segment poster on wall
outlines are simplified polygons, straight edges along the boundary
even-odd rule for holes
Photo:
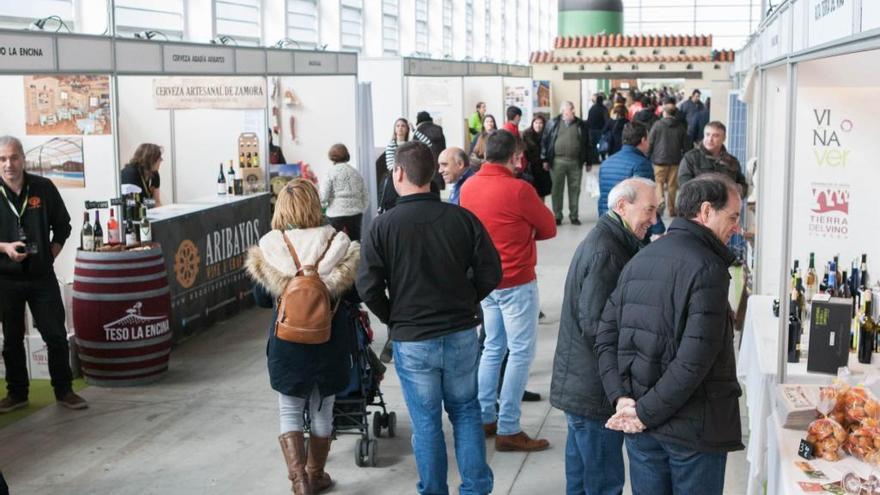
[[[153,94],[154,108],[159,109],[266,109],[266,79],[258,77],[158,77],[153,79]]]
[[[876,92],[876,88],[849,88],[843,93],[839,88],[803,87],[798,89],[797,134],[795,153],[793,255],[796,259],[806,260],[811,252],[815,252],[820,264],[838,254],[844,267],[863,253],[874,259],[880,255],[880,247],[876,242],[876,231],[872,224],[877,212],[874,189],[880,178],[880,170],[875,165],[875,158],[880,152],[880,144],[876,139],[878,127],[869,107],[864,107],[863,100]]]
[[[30,173],[42,176],[51,180],[58,189],[71,188],[85,188],[83,141],[83,137],[55,137],[51,138],[25,137],[21,140],[25,153],[26,170]]]
[[[97,75],[38,75],[40,76],[23,76],[27,135],[111,135],[111,105],[109,76]]]
[[[520,129],[527,129],[531,123],[532,113],[532,105],[531,90],[529,82],[525,81],[520,83],[510,84],[505,84],[504,89],[504,105],[505,109],[511,106],[515,106],[521,109],[523,113],[520,123]]]
[[[533,87],[532,95],[533,99],[533,111],[535,114],[540,113],[547,115],[551,115],[550,84],[550,80],[533,80]]]
[[[414,86],[414,92],[413,101],[415,105],[416,111],[438,106],[442,107],[451,105],[450,97],[452,80],[443,78],[435,79],[419,79]]]

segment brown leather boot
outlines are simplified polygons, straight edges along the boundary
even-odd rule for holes
[[[292,492],[296,495],[313,495],[306,471],[307,456],[306,456],[303,432],[299,431],[290,431],[279,436],[279,440],[288,469],[288,476],[292,483]]]
[[[484,424],[482,426],[484,433],[485,438],[489,438],[494,437],[497,433],[497,422],[490,423]]]
[[[324,470],[329,452],[331,442],[331,438],[326,438],[311,436],[309,437],[308,460],[306,468],[310,484],[314,493],[319,493],[332,486],[333,482],[330,476]]]
[[[522,431],[513,435],[497,435],[495,439],[495,445],[496,451],[503,452],[509,452],[513,451],[528,452],[540,451],[548,449],[550,445],[546,439],[532,439],[524,432]]]

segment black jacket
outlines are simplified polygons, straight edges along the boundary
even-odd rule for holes
[[[529,170],[533,179],[532,183],[536,190],[539,196],[543,197],[550,194],[552,187],[552,180],[549,171],[544,170],[541,158],[541,142],[543,134],[539,135],[531,127],[522,133],[522,139],[525,146],[525,156],[529,166]]]
[[[464,208],[443,202],[434,194],[424,193],[400,197],[395,208],[373,220],[369,233],[363,239],[357,282],[358,292],[371,311],[390,328],[391,337],[396,341],[411,341],[424,340],[475,327],[481,323],[479,304],[500,282],[502,274],[500,258],[488,234],[477,217]]]
[[[24,185],[20,195],[16,195],[1,179],[0,184],[7,196],[0,195],[0,242],[13,242],[19,240],[19,220],[7,202],[7,198],[14,208],[19,211],[24,208],[21,223],[28,242],[37,244],[38,253],[27,256],[21,263],[14,262],[4,254],[0,253],[0,278],[28,278],[52,273],[54,260],[51,253],[51,244],[55,243],[63,246],[71,233],[70,216],[56,187],[49,179],[25,172]]]
[[[665,117],[654,125],[649,134],[648,138],[649,144],[648,155],[654,165],[676,165],[680,163],[685,152],[691,149],[692,141],[688,138],[686,126],[676,116]]]
[[[605,125],[610,118],[608,109],[602,104],[594,103],[589,110],[586,122],[589,129],[595,131],[602,131]]]
[[[679,189],[688,181],[701,174],[713,172],[724,174],[741,186],[743,199],[748,195],[748,183],[742,171],[739,161],[722,146],[719,158],[713,156],[701,145],[685,153],[680,163],[678,174]]]
[[[581,165],[588,165],[595,164],[599,162],[597,150],[590,137],[590,131],[586,123],[579,118],[575,117],[574,123],[578,128],[581,144],[579,161]],[[548,122],[543,134],[541,146],[541,158],[544,162],[548,162],[552,166],[555,153],[555,144],[560,125],[564,125],[562,122],[562,116],[559,115]]]
[[[618,119],[612,119],[607,122],[602,134],[607,137],[609,145],[608,154],[610,156],[619,151],[622,147],[622,133],[625,126],[629,121],[625,118]]]
[[[724,452],[742,449],[739,402],[741,390],[737,380],[733,341],[733,317],[727,299],[729,280],[728,268],[735,258],[732,252],[707,228],[682,218],[675,218],[665,236],[641,250],[625,267],[603,312],[596,343],[603,385],[611,403],[624,396],[635,399],[637,415],[654,438],[705,452]]]
[[[710,109],[706,107],[695,113],[693,117],[688,124],[688,133],[693,142],[701,142],[704,135],[704,129],[710,120]]]
[[[641,243],[622,223],[613,211],[601,217],[595,227],[578,246],[571,263],[565,285],[556,351],[554,360],[550,393],[550,404],[564,412],[599,420],[606,420],[615,412],[608,400],[600,379],[597,356],[594,349],[596,333],[603,309],[616,284],[623,267],[641,248]]]

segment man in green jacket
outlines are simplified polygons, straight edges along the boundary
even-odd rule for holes
[[[469,137],[469,141],[473,141],[474,138],[482,132],[482,120],[486,113],[486,102],[481,101],[476,104],[476,111],[468,118]]]

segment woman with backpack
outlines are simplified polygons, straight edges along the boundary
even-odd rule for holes
[[[349,350],[354,344],[350,325],[357,306],[350,307],[357,297],[353,289],[361,246],[325,223],[318,191],[314,185],[304,179],[295,179],[284,186],[278,195],[271,223],[272,230],[261,238],[258,245],[249,249],[246,267],[255,282],[255,297],[259,305],[270,308],[276,300],[276,318],[270,328],[267,352],[270,384],[279,394],[281,433],[279,439],[286,463],[294,494],[307,495],[320,492],[331,486],[332,480],[324,470],[329,451],[333,425],[333,407],[335,395],[348,387],[350,367]],[[305,325],[290,322],[303,319],[324,322],[323,333],[317,341],[310,333],[303,338]],[[310,429],[308,454],[304,442],[304,411],[307,400],[309,405]],[[306,298],[315,297],[317,291],[322,298],[317,305]],[[297,290],[297,285],[310,284],[311,291]],[[302,343],[303,339],[312,342],[329,339],[322,343]],[[309,307],[313,311],[300,311],[301,307]]]
[[[627,117],[627,112],[625,107],[615,105],[611,112],[611,119],[605,124],[599,144],[599,152],[604,153],[608,156],[612,155],[620,150],[623,144],[622,140],[623,128],[629,121]]]

